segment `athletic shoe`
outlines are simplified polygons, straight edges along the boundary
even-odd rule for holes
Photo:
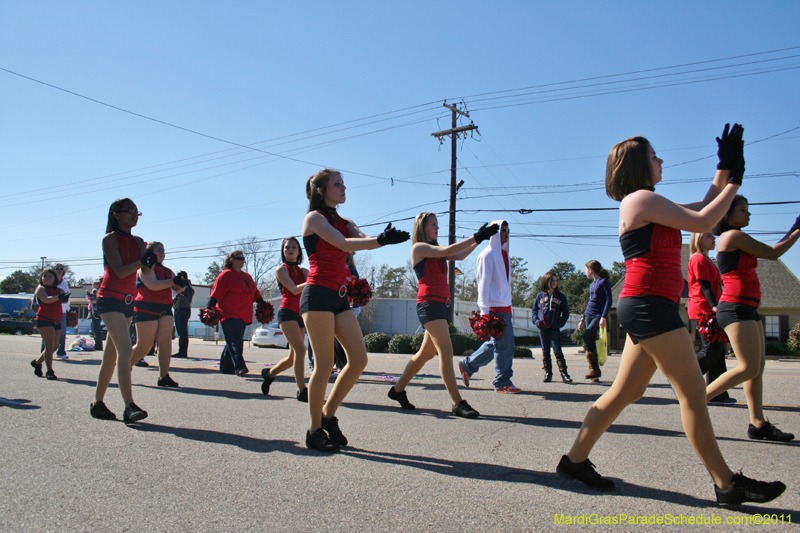
[[[341,431],[338,425],[338,420],[335,416],[328,418],[322,417],[322,427],[328,435],[329,440],[340,447],[345,447],[348,443],[348,441]]]
[[[146,418],[147,418],[148,414],[147,412],[138,407],[135,403],[131,402],[124,410],[123,419],[124,424],[130,424]]]
[[[54,373],[54,371],[52,370],[48,370],[47,372],[46,370],[45,376],[47,380],[56,380],[58,379]]]
[[[708,405],[733,405],[739,402],[733,398],[729,397],[723,399],[717,400],[716,399],[708,402]]]
[[[69,357],[66,353],[64,354],[57,354],[56,357],[57,359],[62,360],[68,360],[69,358]]]
[[[270,386],[276,378],[270,377],[270,372],[268,368],[264,368],[261,372],[262,377],[264,381],[263,382],[261,388],[263,395],[269,395]]]
[[[106,420],[116,420],[117,418],[115,414],[109,410],[106,406],[101,400],[90,405],[90,412],[91,416],[97,419]]]
[[[749,423],[747,434],[750,439],[761,440],[768,440],[782,442],[788,442],[794,440],[794,435],[780,430],[769,421],[765,421],[761,426],[757,428],[753,425]]]
[[[157,381],[157,386],[162,387],[169,387],[176,388],[180,385],[176,382],[167,374],[167,375],[163,377],[159,377]]]
[[[460,402],[452,407],[452,413],[456,416],[471,419],[478,418],[479,413],[468,404],[466,400],[461,400]]]
[[[299,402],[308,403],[308,388],[306,387],[301,391],[296,392],[296,397]],[[262,392],[263,390],[263,385],[262,387]]]
[[[143,359],[141,359],[134,364],[135,367],[149,367],[150,365]]]
[[[335,443],[329,439],[323,428],[319,428],[313,433],[307,430],[306,439],[306,444],[307,448],[330,453],[339,451],[340,447]]]
[[[745,477],[741,472],[733,475],[729,488],[724,491],[714,486],[718,504],[721,507],[734,507],[746,502],[765,503],[773,500],[782,494],[786,488],[785,484],[777,481],[773,482],[763,482]]]
[[[496,389],[495,390],[496,393],[509,394],[517,394],[521,392],[521,389],[520,389],[516,387],[512,384]]]
[[[577,480],[582,482],[592,489],[602,491],[610,491],[615,489],[615,482],[610,479],[604,478],[596,472],[594,464],[588,459],[579,463],[574,463],[570,461],[567,455],[563,455],[557,467],[556,471],[559,476],[569,480]]]
[[[38,377],[43,377],[42,366],[42,364],[36,363],[36,359],[35,359],[31,361],[31,366],[32,366],[34,370],[34,374]]]
[[[459,370],[465,387],[469,387],[470,376],[463,367],[461,362],[459,362],[458,365]]]
[[[408,401],[406,391],[399,392],[398,393],[393,385],[388,392],[388,397],[393,400],[399,402],[402,409],[407,410],[414,410],[415,406]]]

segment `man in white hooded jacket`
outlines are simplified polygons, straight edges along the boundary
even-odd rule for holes
[[[469,378],[481,367],[494,360],[496,376],[493,381],[496,393],[517,394],[521,390],[514,386],[511,380],[513,374],[512,365],[515,347],[511,308],[512,301],[510,279],[509,232],[508,224],[504,219],[491,222],[500,226],[500,231],[491,237],[489,246],[480,253],[477,260],[478,305],[482,316],[492,311],[505,322],[506,326],[502,334],[487,341],[471,355],[459,361],[459,369],[465,386],[469,387]]]

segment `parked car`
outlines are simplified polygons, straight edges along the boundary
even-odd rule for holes
[[[34,332],[34,325],[32,321],[14,320],[9,313],[0,313],[0,333],[12,333],[16,335],[21,335],[25,334],[32,335]]]
[[[288,348],[288,341],[279,327],[277,323],[271,323],[270,325],[258,327],[253,333],[251,339],[251,343],[255,346],[262,347],[273,346],[281,348]]]

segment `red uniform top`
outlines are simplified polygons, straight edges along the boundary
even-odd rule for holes
[[[52,303],[45,304],[39,299],[39,307],[36,314],[37,320],[44,320],[52,322],[60,322],[63,315],[62,305],[60,301],[56,301]],[[46,292],[47,296],[56,296],[62,293],[61,289],[57,287],[44,287]]]
[[[508,306],[504,307],[489,307],[490,312],[502,313],[506,313],[511,314],[512,312],[512,306]],[[506,250],[501,250],[503,259],[505,265],[506,273],[506,277],[508,277],[510,268],[508,254]]]
[[[350,275],[346,265],[347,252],[343,251],[329,243],[315,234],[311,234],[302,238],[309,260],[309,273],[306,281],[306,285],[316,285],[339,291],[347,283]],[[350,236],[346,221],[334,211],[327,213],[319,211],[344,237]]]
[[[625,233],[619,239],[625,261],[626,272],[624,286],[619,297],[652,296],[662,296],[678,302],[684,287],[684,281],[681,270],[681,234],[679,230],[653,223]]]
[[[711,311],[712,307],[709,303],[704,294],[699,281],[708,281],[711,287],[715,297],[718,303],[722,292],[722,288],[719,271],[712,261],[704,254],[696,253],[691,256],[688,265],[689,287],[689,297],[687,307],[688,315],[689,319],[699,319],[702,312]]]
[[[140,302],[163,304],[173,304],[170,288],[154,291],[148,288],[141,279],[137,279],[136,287],[137,291],[135,302]],[[173,272],[160,264],[156,264],[152,267],[157,280],[172,280],[174,276]],[[137,303],[134,303],[135,308]]]
[[[761,292],[759,279],[756,272],[757,262],[756,257],[740,250],[726,252],[718,252],[717,260],[724,285],[723,293],[720,302],[728,302],[744,304],[756,307],[760,305]]]
[[[98,297],[132,301],[136,292],[136,271],[123,278],[119,278],[108,264],[104,255],[104,274],[98,294]],[[117,240],[117,244],[121,259],[122,265],[128,265],[138,260],[141,256],[138,243],[134,236],[117,231],[115,234]]]
[[[447,275],[448,266],[446,258],[424,258],[413,267],[416,275],[419,281],[419,285],[417,303],[421,303],[425,301],[432,301],[447,302],[451,297]]]
[[[287,290],[285,287],[281,286],[281,291],[282,297],[280,307],[286,309],[299,313],[299,304],[302,293],[294,294]],[[286,269],[290,278],[296,285],[300,285],[306,281],[306,276],[304,271],[299,265],[284,263]]]
[[[261,295],[253,279],[247,272],[230,269],[226,269],[219,274],[214,283],[210,296],[217,300],[217,308],[222,312],[223,320],[234,318],[240,319],[246,324],[251,324],[253,317],[253,303],[259,299]]]

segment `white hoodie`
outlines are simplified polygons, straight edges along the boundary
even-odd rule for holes
[[[511,307],[512,301],[510,282],[510,265],[509,242],[501,246],[501,232],[499,231],[490,238],[489,245],[477,257],[477,273],[476,278],[478,290],[478,305],[482,315],[488,314],[491,307]],[[507,274],[502,252],[504,249],[509,258],[509,269]],[[491,223],[502,227],[504,220],[496,220]]]

